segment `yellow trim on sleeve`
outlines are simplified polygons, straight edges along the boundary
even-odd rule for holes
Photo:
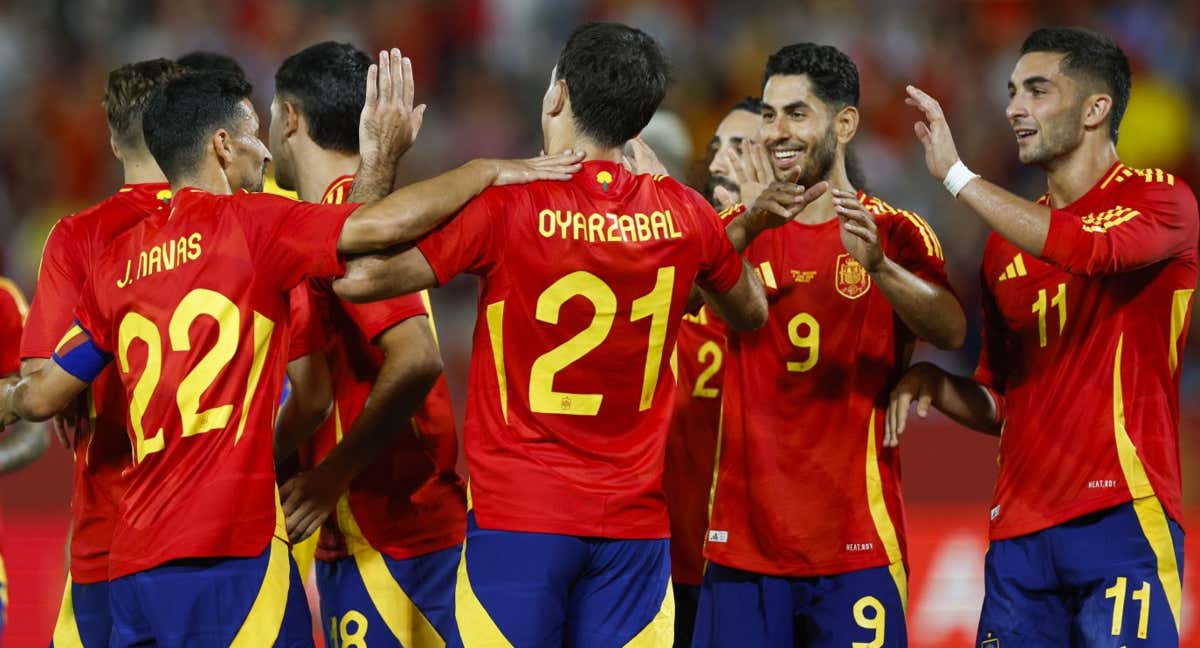
[[[1169,351],[1169,369],[1172,376],[1179,367],[1178,347],[1184,324],[1187,320],[1191,298],[1195,289],[1181,289],[1175,291],[1173,295],[1172,308],[1170,322]]]
[[[55,346],[55,354],[67,342],[83,332],[82,328],[77,324],[73,324],[71,327]]]

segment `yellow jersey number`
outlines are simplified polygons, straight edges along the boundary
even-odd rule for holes
[[[230,423],[234,407],[232,403],[200,411],[199,400],[234,357],[240,343],[240,309],[228,297],[209,289],[194,289],[183,298],[174,310],[167,327],[169,351],[187,352],[191,351],[190,328],[201,317],[211,318],[217,325],[217,339],[213,346],[189,371],[179,383],[174,396],[182,422],[182,436],[187,437],[226,427]],[[129,311],[118,325],[118,362],[121,373],[130,374],[129,352],[136,341],[146,346],[145,367],[135,383],[130,403],[130,422],[135,436],[134,459],[140,463],[149,455],[164,449],[163,429],[159,428],[147,435],[143,419],[160,382],[165,348],[159,326],[140,313]],[[241,419],[238,426],[238,439],[244,429],[246,413],[260,378],[274,322],[256,312],[253,314],[254,360],[247,381]]]
[[[531,368],[529,395],[531,412],[592,416],[598,413],[604,397],[601,393],[576,393],[555,391],[553,387],[555,375],[601,345],[611,330],[617,308],[617,297],[609,285],[591,272],[577,271],[560,278],[543,291],[537,300],[535,316],[538,321],[557,325],[562,305],[576,296],[586,298],[594,308],[594,317],[585,329],[535,360]],[[656,390],[662,363],[674,286],[675,267],[658,268],[655,287],[647,294],[633,301],[630,321],[650,318],[650,330],[643,373],[639,412],[650,408]]]

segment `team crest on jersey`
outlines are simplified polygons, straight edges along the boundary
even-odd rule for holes
[[[610,184],[613,182],[613,177],[611,173],[605,170],[598,173],[595,180],[601,185],[603,191],[607,192]]]
[[[871,280],[865,269],[850,254],[842,254],[838,256],[835,274],[835,287],[840,294],[849,299],[858,299],[867,293],[871,286]]]

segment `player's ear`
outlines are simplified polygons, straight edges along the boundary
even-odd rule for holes
[[[227,130],[222,128],[214,132],[210,140],[210,144],[222,169],[226,168],[232,163],[234,156],[232,135]]]
[[[119,161],[122,160],[122,155],[118,146],[115,136],[110,134],[110,148],[113,154]]]
[[[1096,94],[1090,96],[1085,99],[1084,104],[1085,108],[1083,118],[1083,124],[1086,129],[1095,129],[1101,127],[1110,115],[1112,107],[1112,97],[1106,94]]]
[[[856,106],[847,106],[840,109],[834,118],[834,126],[835,136],[840,144],[847,144],[854,138],[859,124],[860,114]]]
[[[285,141],[292,136],[299,130],[301,118],[300,113],[296,106],[293,102],[285,100],[282,103],[284,111],[284,124],[283,137]]]
[[[548,89],[543,102],[543,112],[547,115],[552,117],[557,116],[562,113],[569,103],[569,95],[565,81],[562,79],[557,79],[553,81]]]

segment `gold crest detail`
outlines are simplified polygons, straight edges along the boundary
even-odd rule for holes
[[[842,254],[838,256],[835,274],[835,287],[840,294],[849,299],[858,299],[867,293],[871,286],[871,279],[863,267],[852,257],[848,254]]]

